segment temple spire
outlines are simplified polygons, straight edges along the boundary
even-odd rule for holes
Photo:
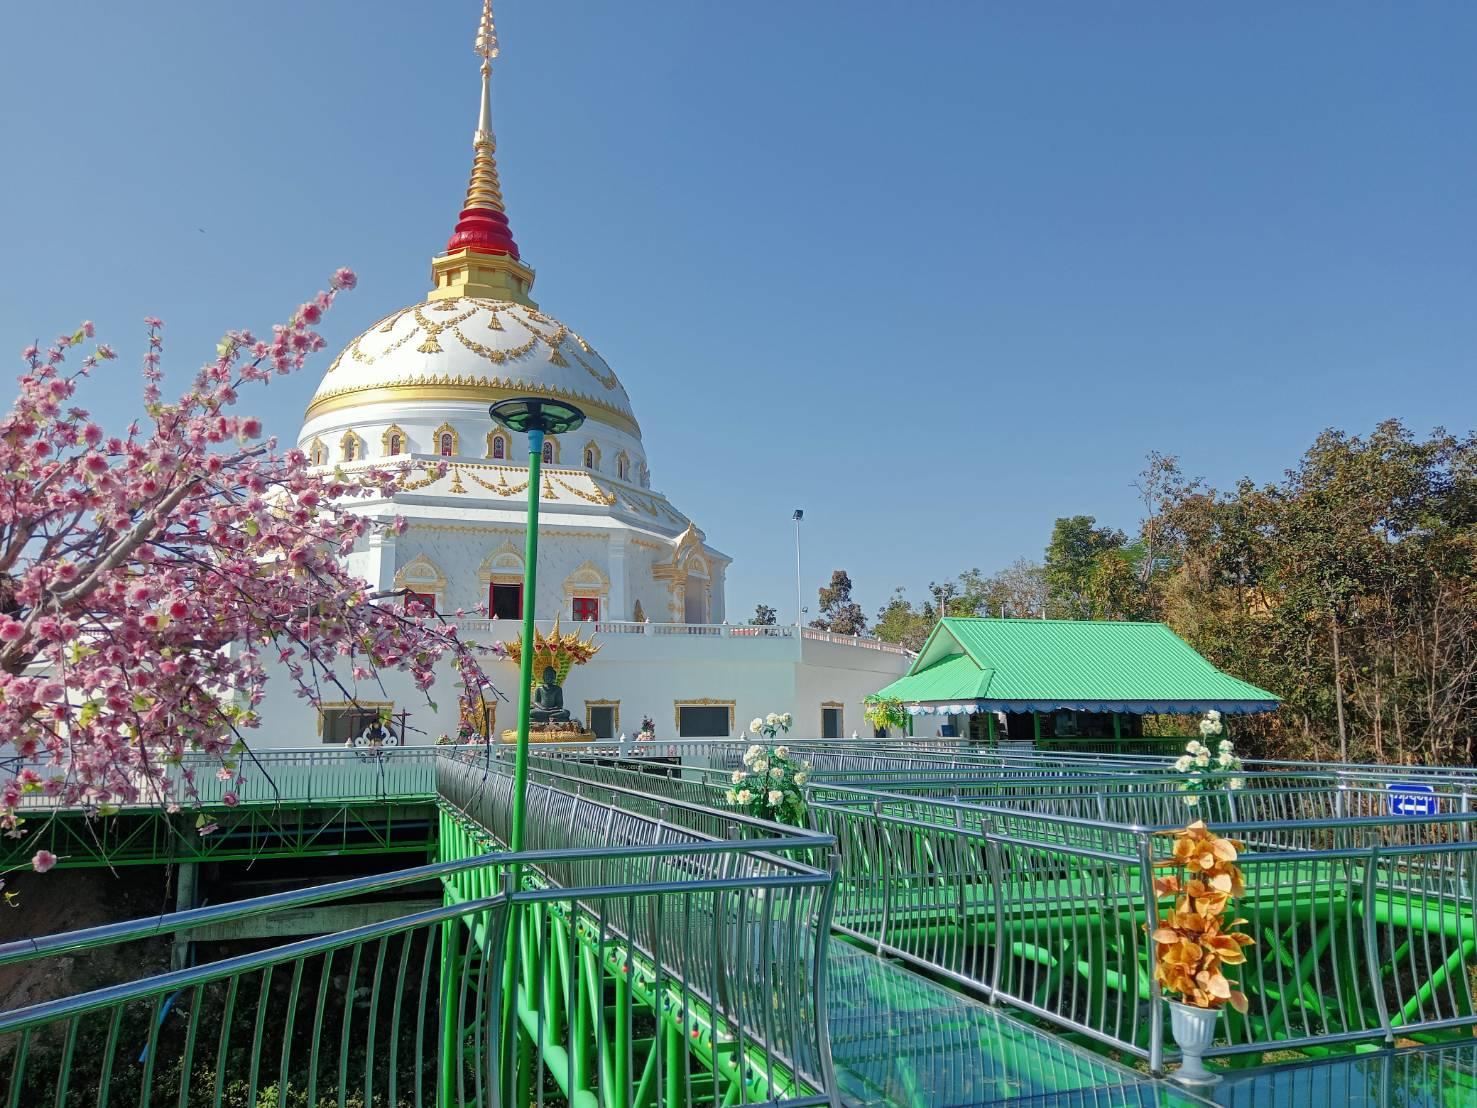
[[[492,129],[490,83],[493,59],[500,53],[490,0],[483,0],[481,17],[475,40],[475,51],[481,59],[481,98],[477,125],[473,138],[473,166],[462,210],[444,253],[432,260],[433,287],[428,295],[432,300],[466,296],[509,301],[536,306],[529,296],[535,272],[522,260],[506,216],[495,157],[496,144]]]
[[[472,171],[460,217],[447,246],[447,252],[466,248],[479,253],[508,255],[516,260],[520,256],[506,217],[495,158],[496,144],[491,125],[490,79],[493,59],[499,52],[491,0],[483,0],[483,9],[475,41],[475,51],[481,59],[481,97],[478,123],[473,142],[474,157]]]

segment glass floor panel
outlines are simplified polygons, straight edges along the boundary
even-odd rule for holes
[[[907,1108],[949,1108],[978,1105],[1094,1106],[1193,1106],[1207,1103],[1027,1025],[1015,1018],[833,937],[829,946],[828,1007],[832,1050],[842,1102],[852,1105],[892,1105]]]
[[[1442,1045],[1378,1051],[1313,1062],[1292,1063],[1231,1073],[1208,1094],[1213,1103],[1231,1108],[1302,1108],[1319,1105],[1336,1105],[1340,1108],[1382,1108],[1387,1105],[1403,1108],[1454,1108],[1477,1105],[1477,1040]]]

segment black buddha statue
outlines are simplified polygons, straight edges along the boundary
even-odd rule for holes
[[[546,666],[543,671],[541,683],[534,690],[529,716],[531,723],[570,723],[570,712],[564,707],[562,690],[555,680],[555,669],[551,666]]]

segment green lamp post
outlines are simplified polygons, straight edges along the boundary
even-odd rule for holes
[[[523,849],[533,658],[540,482],[543,445],[546,434],[562,434],[575,430],[584,423],[585,415],[579,408],[561,401],[543,398],[522,397],[504,400],[491,406],[489,412],[493,420],[513,432],[527,434],[529,447],[529,469],[522,616],[522,640],[511,836],[509,846],[514,853]]]
[[[494,421],[510,431],[527,434],[529,449],[527,519],[522,614],[522,641],[511,833],[508,846],[514,853],[523,850],[524,838],[532,682],[539,510],[542,456],[545,434],[562,434],[576,429],[586,420],[583,412],[573,405],[545,398],[523,397],[504,400],[491,406],[488,412]],[[517,1057],[518,1037],[516,1017],[516,970],[518,918],[515,912],[509,920],[510,935],[503,967],[504,994],[502,1016],[504,1059]],[[444,1094],[449,1098],[453,1091],[450,1068],[443,1074]],[[520,881],[519,868],[515,862],[507,877],[516,890]],[[443,1016],[449,1026],[454,1013],[448,1008]]]

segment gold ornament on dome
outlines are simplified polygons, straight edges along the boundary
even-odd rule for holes
[[[432,354],[443,353],[445,337],[452,337],[470,352],[498,366],[523,359],[542,343],[550,364],[568,367],[570,357],[609,393],[621,388],[614,371],[602,371],[574,349],[598,358],[589,343],[567,326],[525,305],[476,297],[456,297],[405,308],[386,317],[350,343],[329,368],[330,376],[346,355],[361,365],[371,366],[417,338],[422,338],[416,352]],[[506,331],[504,316],[527,332],[527,341],[504,350],[483,344],[464,333],[462,325],[475,319],[490,331]],[[365,350],[364,341],[372,335],[391,335],[408,316],[413,326],[378,351]],[[447,319],[434,319],[429,313],[450,315]]]
[[[470,472],[466,475],[474,482],[485,489],[503,497],[508,497],[521,494],[526,491],[529,482],[525,479],[521,484],[514,485],[508,482],[504,472],[499,471],[497,483],[489,482],[478,476],[474,472]]]
[[[597,490],[596,494],[588,493],[556,476],[553,480],[562,488],[576,496],[589,502],[606,506],[613,506],[617,503],[615,496],[607,492],[596,483],[592,481],[591,483]]]

